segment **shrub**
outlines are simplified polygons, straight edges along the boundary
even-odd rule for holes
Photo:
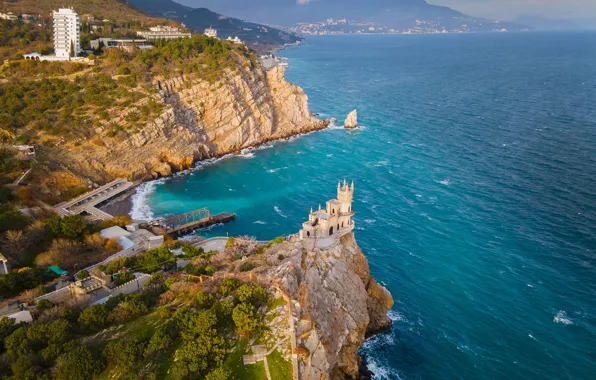
[[[42,299],[37,302],[37,309],[41,311],[49,309],[54,305],[48,300],[46,299]]]
[[[245,272],[250,271],[256,267],[252,264],[248,262],[244,262],[240,265],[239,269],[241,272]]]
[[[230,248],[234,247],[235,243],[235,239],[233,237],[229,237],[226,242],[225,248]]]
[[[86,270],[84,269],[80,271],[76,274],[76,276],[79,280],[83,280],[89,278],[90,276],[89,272]]]
[[[221,285],[219,289],[220,294],[224,297],[226,297],[229,295],[240,286],[241,282],[237,279],[233,278],[228,278],[223,280]]]
[[[122,250],[122,246],[118,243],[116,239],[109,239],[106,243],[104,248],[106,252],[115,253],[119,252]]]

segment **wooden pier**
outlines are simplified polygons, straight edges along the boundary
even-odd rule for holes
[[[189,233],[197,229],[205,228],[213,225],[230,222],[236,218],[235,214],[227,212],[215,215],[211,215],[208,209],[205,208],[167,218],[159,219],[150,223],[154,231],[164,235],[178,236]]]

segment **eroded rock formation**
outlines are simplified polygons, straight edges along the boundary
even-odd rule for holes
[[[357,110],[353,110],[353,111],[349,113],[344,123],[344,127],[347,128],[352,129],[358,127]]]
[[[314,117],[308,109],[308,100],[302,89],[284,80],[284,68],[278,67],[266,72],[259,66],[247,66],[234,70],[227,70],[219,81],[213,83],[190,76],[182,75],[169,80],[156,83],[156,93],[123,111],[119,117],[110,121],[103,131],[100,127],[92,141],[85,141],[53,147],[49,153],[56,162],[68,167],[68,172],[86,180],[101,182],[117,177],[127,177],[131,179],[147,179],[169,175],[174,171],[186,169],[198,160],[219,156],[273,140],[324,128],[326,123]],[[163,110],[158,117],[136,125],[129,125],[115,136],[109,134],[108,126],[126,123],[125,118],[128,113],[136,111],[135,107],[151,101],[161,104]]]
[[[290,241],[266,251],[269,260],[274,261],[280,257],[285,258],[276,266],[267,268],[267,275],[282,279],[283,285],[291,298],[297,338],[297,352],[299,356],[300,379],[331,379],[358,378],[361,359],[358,350],[366,337],[386,330],[392,322],[387,316],[387,312],[393,305],[393,300],[388,290],[377,283],[370,273],[368,261],[356,243],[353,232],[349,232],[327,249],[312,248],[312,243],[301,241]]]

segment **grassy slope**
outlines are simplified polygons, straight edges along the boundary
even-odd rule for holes
[[[115,21],[120,22],[128,20],[137,20],[143,22],[153,22],[158,21],[163,22],[163,19],[159,19],[148,15],[138,10],[132,8],[116,0],[70,0],[66,1],[62,0],[15,0],[12,2],[3,2],[2,4],[7,10],[17,14],[21,14],[26,13],[35,15],[40,14],[45,17],[50,15],[52,11],[66,6],[74,8],[79,15],[90,14]]]

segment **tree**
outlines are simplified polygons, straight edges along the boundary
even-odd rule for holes
[[[109,313],[107,309],[104,305],[91,305],[82,311],[79,317],[78,321],[79,325],[88,331],[97,331],[101,329],[107,325]]]
[[[1,317],[0,320],[0,355],[5,351],[4,343],[5,339],[9,336],[19,327],[16,323],[14,319],[5,317]]]
[[[87,380],[100,373],[102,367],[100,362],[94,358],[92,354],[86,346],[79,346],[69,351],[59,357],[56,364],[56,371],[55,380]]]
[[[159,248],[147,251],[140,257],[138,261],[138,265],[142,267],[145,271],[150,272],[154,272],[158,270],[163,266],[172,263],[174,259],[174,254],[166,247],[164,246]]]
[[[76,274],[77,279],[83,280],[89,278],[90,276],[89,272],[87,270],[84,269],[80,271]]]
[[[122,250],[122,246],[120,245],[116,239],[109,239],[106,243],[104,248],[106,252],[113,253],[114,253],[118,252]]]
[[[145,341],[139,337],[134,335],[130,336],[108,342],[104,350],[104,355],[109,362],[123,368],[137,365],[143,356]]]
[[[70,48],[69,57],[75,57],[76,55],[76,54],[73,41],[71,39],[70,44]]]
[[[88,229],[88,224],[82,215],[71,215],[60,218],[56,216],[48,220],[47,223],[51,230],[56,236],[74,240],[80,240],[85,236]]]
[[[267,293],[263,287],[259,285],[250,285],[244,284],[237,289],[236,294],[237,299],[241,302],[246,302],[251,304],[258,308],[268,302],[269,297]]]
[[[172,340],[171,338],[164,329],[158,329],[155,333],[151,338],[144,352],[145,358],[150,358],[157,354],[163,355],[168,348],[172,345]]]
[[[239,303],[234,309],[232,315],[233,320],[237,331],[240,336],[245,337],[250,337],[252,333],[258,331],[263,325],[262,316],[256,309],[253,305],[246,303]]]
[[[231,371],[226,368],[220,367],[217,368],[206,375],[205,380],[225,380],[229,379],[233,376],[232,375]]]

